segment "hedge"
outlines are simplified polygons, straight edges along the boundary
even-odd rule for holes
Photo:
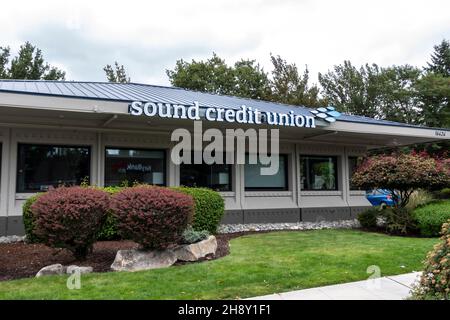
[[[195,231],[207,231],[211,234],[215,234],[224,213],[224,201],[218,192],[205,188],[173,187],[172,189],[191,195],[194,199],[195,205],[192,226]],[[30,208],[37,198],[44,193],[39,193],[27,199],[23,206],[23,218],[27,240],[32,243],[40,242],[38,238],[33,232],[34,228],[34,223]],[[121,239],[117,226],[117,222],[110,209],[104,224],[97,236],[97,240],[117,240]],[[124,187],[105,187],[100,189],[105,191],[112,195],[124,189]]]
[[[224,214],[224,201],[221,195],[216,191],[206,188],[175,187],[171,189],[177,190],[192,196],[195,203],[194,214],[192,224],[193,229],[197,231],[207,231],[211,234],[215,234],[222,218]]]
[[[450,200],[446,200],[444,201],[437,201],[415,209],[413,213],[418,225],[420,232],[423,236],[428,236],[430,237],[439,236],[442,226],[450,217]]]
[[[35,221],[32,214],[31,209],[31,207],[38,197],[44,193],[37,193],[26,200],[22,207],[23,215],[23,220],[26,238],[28,242],[33,243],[38,243],[39,241],[39,237],[34,233],[35,225]]]

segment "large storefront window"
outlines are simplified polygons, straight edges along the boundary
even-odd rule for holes
[[[18,151],[17,186],[17,192],[21,193],[26,192],[36,192],[45,191],[52,187],[57,187],[63,185],[69,186],[72,185],[79,185],[83,180],[89,182],[90,172],[90,147],[75,146],[38,145],[26,144],[18,144]]]
[[[218,191],[232,191],[232,169],[231,165],[223,164],[214,164],[210,165],[206,164],[180,164],[180,185],[191,187],[206,187]]]
[[[106,148],[105,155],[105,169],[104,186],[115,186],[125,184],[142,183],[156,185],[165,185],[165,150],[159,150],[129,149],[127,148]]]
[[[249,157],[247,153],[246,158],[246,163],[244,168],[245,174],[245,191],[272,190],[288,190],[287,166],[288,162],[287,159],[287,155],[279,155],[279,165],[278,172],[273,175],[262,175],[260,169],[264,167],[269,167],[260,163],[254,164],[249,164]]]
[[[362,161],[362,157],[351,156],[349,157],[348,158],[349,176],[349,182],[350,190],[360,190],[360,188],[359,188],[352,184],[352,183],[351,179],[356,170],[361,163]]]
[[[333,156],[301,156],[301,190],[338,190],[337,175],[337,157]]]

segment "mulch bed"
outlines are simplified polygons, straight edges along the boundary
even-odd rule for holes
[[[139,245],[132,241],[100,241],[95,243],[93,251],[85,261],[76,261],[70,252],[64,249],[54,249],[41,244],[28,244],[23,242],[7,244],[0,244],[0,281],[30,277],[34,277],[39,270],[46,266],[59,263],[65,265],[92,266],[95,272],[109,272],[118,250],[125,249],[137,249]],[[208,260],[220,258],[229,254],[229,240],[246,234],[250,234],[255,232],[243,232],[231,234],[222,234],[216,235],[218,245],[216,255],[207,257],[202,260]],[[175,264],[187,264],[184,262],[178,262]]]

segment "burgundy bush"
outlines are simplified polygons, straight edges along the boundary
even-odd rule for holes
[[[133,240],[140,244],[145,248],[154,249],[162,249],[167,248],[181,241],[183,232],[192,218],[194,205],[192,197],[183,193],[166,188],[150,186],[135,186],[137,187],[127,188],[113,195],[111,203],[112,211],[118,223],[118,229],[122,236]]]
[[[109,208],[109,197],[108,193],[94,188],[72,187],[59,187],[48,192],[40,196],[31,207],[31,211],[35,220],[35,233],[39,238],[43,242],[52,247],[65,248],[71,251],[77,259],[84,259],[91,250],[97,234],[101,228]]]

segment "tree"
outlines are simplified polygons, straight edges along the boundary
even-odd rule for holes
[[[450,77],[450,41],[445,39],[438,45],[434,45],[434,53],[431,54],[431,62],[428,62],[425,70],[429,72],[440,74],[445,77]]]
[[[295,105],[303,105],[311,107],[315,107],[319,105],[319,97],[318,99],[319,90],[316,85],[309,86],[309,71],[307,67],[301,76],[295,63],[289,64],[279,56],[275,56],[271,55],[271,60],[274,68],[272,72],[272,79],[271,83],[272,93],[270,100],[283,103]]]
[[[111,65],[107,65],[102,69],[105,71],[108,82],[125,83],[129,83],[130,81],[130,77],[128,77],[125,69],[123,65],[119,65],[117,61],[115,61],[114,64],[114,69]]]
[[[410,197],[414,190],[421,189],[436,190],[450,185],[450,164],[446,161],[440,161],[423,154],[401,154],[383,155],[374,156],[366,159],[356,170],[352,178],[352,184],[363,189],[387,189],[391,191],[397,207],[404,207],[408,204]]]
[[[65,72],[46,63],[41,50],[29,42],[27,42],[20,47],[18,55],[12,59],[9,66],[10,48],[8,47],[4,48],[0,46],[0,77],[6,79],[18,79],[41,80],[39,79],[48,80],[65,80]]]
[[[343,65],[335,65],[332,71],[329,71],[325,74],[319,73],[319,82],[322,87],[322,95],[328,102],[339,110],[350,114],[374,117],[378,115],[377,105],[378,103],[377,99],[380,86],[377,82],[379,78],[380,69],[376,64],[363,66],[359,70],[348,61],[344,61]]]
[[[375,82],[378,87],[375,90],[376,100],[379,118],[399,122],[413,124],[422,124],[423,120],[421,117],[421,104],[418,98],[416,87],[421,75],[421,70],[415,67],[408,65],[403,65],[399,66],[394,66],[386,68],[381,68],[379,73],[375,76],[379,78]]]
[[[166,70],[166,72],[172,85],[178,87],[205,92],[220,94],[232,94],[235,84],[233,70],[225,62],[225,61],[213,53],[213,57],[205,61],[197,61],[193,60],[189,63],[181,59],[177,61],[174,70]]]
[[[307,68],[301,77],[295,64],[289,64],[279,56],[276,57],[271,55],[271,60],[274,67],[271,79],[261,66],[254,60],[242,59],[231,66],[228,66],[225,61],[213,53],[213,57],[205,61],[195,61],[187,62],[182,59],[177,61],[174,70],[165,70],[172,85],[183,88],[205,92],[238,96],[248,98],[266,100],[297,105],[317,106],[319,89],[314,85],[309,88],[309,73]]]
[[[269,99],[271,94],[270,83],[267,73],[266,74],[261,66],[254,60],[246,60],[242,59],[234,64],[234,68],[233,72],[235,81],[234,88],[231,94],[241,97],[266,100]]]

